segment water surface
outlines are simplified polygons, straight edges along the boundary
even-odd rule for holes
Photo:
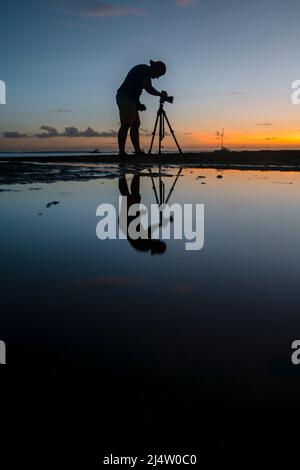
[[[172,428],[184,442],[182,427],[197,423],[208,410],[220,417],[223,411],[233,416],[238,407],[259,413],[267,406],[272,412],[288,403],[297,409],[300,386],[298,369],[291,364],[291,342],[300,337],[299,292],[300,262],[299,242],[300,228],[300,209],[299,204],[300,174],[291,172],[223,171],[189,168],[183,169],[169,203],[200,203],[205,205],[205,243],[201,251],[185,251],[185,240],[166,240],[166,250],[161,254],[138,250],[126,240],[99,240],[96,236],[96,207],[103,202],[118,206],[120,179],[126,177],[129,186],[134,175],[140,179],[140,199],[146,206],[156,201],[147,167],[116,168],[100,177],[89,181],[61,181],[53,183],[2,185],[0,196],[1,218],[1,258],[2,310],[0,324],[1,338],[7,342],[9,362],[30,380],[45,389],[97,394],[100,402],[120,416],[127,410],[138,423],[158,432],[154,422],[155,410],[163,410],[168,418],[159,432]],[[165,191],[172,187],[178,168],[163,168]],[[153,169],[154,181],[158,183],[157,169]],[[221,444],[228,436],[219,437]],[[59,203],[47,207],[53,200]]]

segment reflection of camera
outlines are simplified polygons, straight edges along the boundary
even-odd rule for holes
[[[160,99],[161,103],[168,102],[172,104],[174,99],[174,97],[172,96],[168,96],[167,92],[163,91],[162,90],[162,94],[163,94]]]

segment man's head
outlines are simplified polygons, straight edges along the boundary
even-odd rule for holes
[[[166,65],[161,61],[154,61],[150,60],[151,72],[151,78],[158,78],[166,73]]]

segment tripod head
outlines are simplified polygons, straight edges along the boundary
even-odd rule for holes
[[[166,97],[161,97],[160,100],[160,104],[164,104],[166,102],[173,104],[174,97],[172,96],[168,96]]]
[[[165,103],[165,102],[169,102],[169,103],[173,104],[174,97],[172,96],[168,96],[167,92],[163,91],[162,92],[163,96],[160,97],[160,103],[161,105]]]

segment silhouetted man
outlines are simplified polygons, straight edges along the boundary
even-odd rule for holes
[[[166,73],[166,67],[164,63],[160,61],[150,61],[150,66],[143,64],[133,67],[129,72],[120,88],[118,89],[116,98],[119,109],[121,126],[118,134],[119,156],[127,156],[125,150],[127,135],[130,127],[130,136],[136,155],[146,155],[140,148],[139,135],[140,120],[139,115],[139,111],[143,111],[147,108],[139,101],[143,90],[154,96],[167,96],[166,91],[158,92],[152,85],[151,79],[158,78]]]

